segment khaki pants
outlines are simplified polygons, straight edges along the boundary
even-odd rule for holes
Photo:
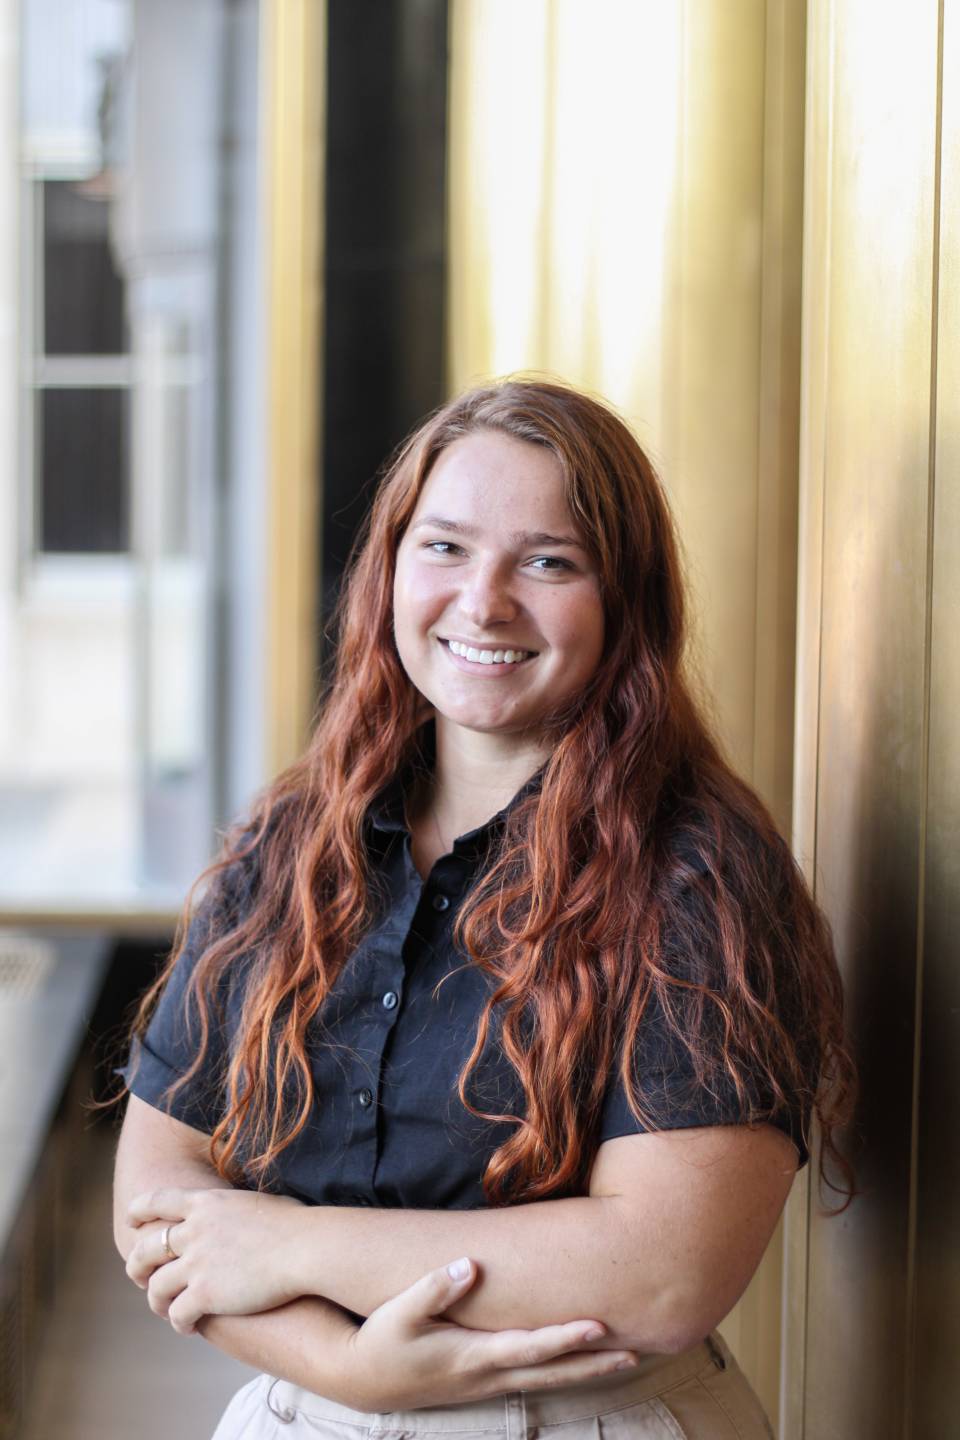
[[[758,1400],[722,1339],[716,1334],[682,1355],[642,1357],[639,1368],[626,1376],[618,1374],[587,1385],[555,1390],[517,1392],[484,1401],[387,1414],[366,1414],[344,1407],[286,1382],[262,1375],[237,1392],[224,1414],[212,1440],[368,1440],[451,1436],[461,1440],[560,1440],[771,1440],[773,1432]]]

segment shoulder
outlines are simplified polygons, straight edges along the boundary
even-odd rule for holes
[[[788,967],[793,945],[797,904],[802,905],[803,878],[787,843],[761,809],[757,815],[727,809],[715,829],[701,820],[681,825],[671,835],[654,888],[658,903],[660,948],[668,973],[722,989],[732,981],[739,984],[748,977],[754,960],[762,950],[772,962]]]
[[[248,971],[257,949],[254,930],[259,930],[259,915],[268,885],[276,884],[269,861],[270,844],[278,827],[278,817],[272,813],[238,819],[221,833],[219,849],[208,867],[197,878],[186,899],[167,974],[168,1001],[185,989],[197,972],[209,977],[218,992],[225,993]],[[250,935],[250,943],[244,943],[243,935]]]
[[[285,846],[284,839],[294,821],[295,797],[286,795],[277,801],[233,822],[222,834],[217,856],[200,878],[201,899],[195,911],[204,910],[220,922],[242,920],[262,894],[265,886],[288,878],[292,868],[288,861],[293,849]]]
[[[663,847],[659,888],[667,895],[725,895],[733,905],[748,906],[754,901],[768,901],[788,892],[799,871],[789,846],[760,802],[755,799],[743,808],[723,807],[706,816],[688,817],[674,825]]]
[[[713,834],[700,825],[675,836],[675,849],[680,859],[660,888],[658,951],[661,980],[660,996],[700,1039],[719,1042],[726,1058],[739,1048],[745,1067],[759,1050],[768,1053],[772,1066],[775,1050],[782,1050],[791,1062],[798,1044],[810,1058],[806,1069],[817,1068],[819,1050],[810,1028],[816,1026],[815,981],[821,937],[815,901],[790,848],[759,801],[754,814],[749,806],[724,812],[723,822]]]
[[[676,815],[671,823],[663,846],[664,864],[669,868],[690,878],[711,874],[732,877],[738,873],[768,875],[795,864],[789,847],[763,803],[745,784],[742,797],[738,797],[736,805],[728,802],[690,808]]]

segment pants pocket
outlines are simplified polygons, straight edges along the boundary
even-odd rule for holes
[[[689,1440],[686,1430],[682,1429],[676,1418],[659,1398],[654,1398],[634,1405],[600,1415],[595,1422],[590,1422],[590,1435],[599,1434],[599,1440]],[[581,1431],[577,1430],[573,1432],[579,1437]]]
[[[270,1378],[262,1375],[253,1379],[236,1392],[228,1403],[211,1440],[258,1440],[261,1436],[274,1434],[275,1425],[265,1425],[271,1418],[265,1407],[265,1399]]]
[[[773,1430],[758,1398],[732,1357],[725,1358],[723,1368],[715,1364],[658,1397],[660,1403],[675,1421],[682,1440],[773,1440]]]

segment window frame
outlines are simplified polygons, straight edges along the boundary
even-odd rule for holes
[[[73,596],[79,572],[86,571],[81,585],[86,593],[96,589],[96,575],[102,575],[104,594],[115,592],[119,576],[128,577],[119,583],[127,590],[135,561],[133,526],[133,454],[128,450],[125,461],[129,525],[126,549],[112,551],[46,550],[41,545],[42,474],[41,469],[39,403],[45,389],[86,390],[104,388],[126,392],[131,415],[135,388],[135,363],[132,351],[116,355],[46,355],[45,347],[44,239],[45,187],[48,182],[77,182],[91,177],[90,162],[37,160],[23,165],[21,173],[21,199],[20,272],[21,278],[18,455],[20,505],[18,587],[21,599],[28,601],[35,592],[48,600],[61,589],[66,600]]]

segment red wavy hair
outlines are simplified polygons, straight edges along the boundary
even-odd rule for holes
[[[485,1169],[484,1192],[492,1205],[583,1191],[595,1152],[597,1119],[611,1067],[619,1065],[634,1113],[651,1130],[664,1120],[634,1072],[634,1043],[648,1006],[656,1005],[687,1046],[694,1082],[711,1092],[735,1090],[750,1121],[761,1122],[781,1108],[818,1116],[821,1177],[836,1191],[852,1193],[852,1172],[835,1141],[853,1106],[854,1070],[844,1039],[841,985],[827,923],[764,804],[723,758],[684,675],[684,587],[673,521],[652,465],[624,423],[598,400],[556,383],[512,379],[463,394],[438,410],[406,441],[386,468],[337,605],[335,666],[305,754],[265,789],[188,895],[169,964],[142,1001],[133,1032],[142,1036],[161,990],[185,943],[197,885],[257,865],[251,904],[195,921],[190,943],[201,950],[186,995],[199,1020],[197,1061],[169,1092],[188,1082],[204,1060],[224,983],[244,958],[243,1022],[223,1079],[226,1103],[211,1140],[211,1158],[223,1176],[266,1179],[279,1153],[305,1127],[315,1098],[307,1052],[308,1028],[370,920],[370,878],[362,831],[369,802],[414,756],[425,703],[401,666],[393,636],[392,591],[397,549],[431,467],[446,445],[477,430],[493,430],[549,449],[562,465],[568,505],[598,568],[605,614],[605,655],[585,691],[546,721],[553,745],[539,789],[512,809],[498,852],[457,916],[454,939],[463,956],[489,973],[492,988],[459,1089],[470,1110],[469,1079],[493,1028],[524,1089],[525,1115],[493,1116],[508,1132]]]

